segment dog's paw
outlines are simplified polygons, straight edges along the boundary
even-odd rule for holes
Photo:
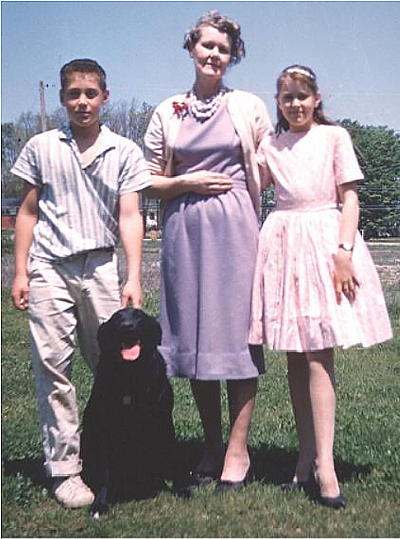
[[[104,504],[96,504],[96,501],[92,506],[89,511],[89,514],[92,518],[97,519],[108,511],[108,505]]]
[[[107,489],[104,487],[102,487],[96,497],[89,511],[90,516],[95,519],[99,519],[101,515],[102,515],[108,511],[107,496]]]

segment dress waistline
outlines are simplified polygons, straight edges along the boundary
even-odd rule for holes
[[[339,210],[341,205],[334,203],[336,204],[329,204],[321,206],[317,206],[313,207],[312,205],[303,206],[299,205],[281,204],[277,204],[271,211],[283,211],[306,212],[314,212],[330,210],[334,209]]]

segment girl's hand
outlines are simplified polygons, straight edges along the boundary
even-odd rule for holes
[[[356,294],[356,287],[360,285],[355,275],[350,253],[348,253],[342,249],[338,249],[338,253],[334,256],[334,263],[333,282],[335,290],[337,302],[340,305],[342,292],[346,296],[349,301],[354,301]]]
[[[233,182],[229,175],[202,170],[184,175],[184,180],[187,184],[188,190],[203,195],[218,195],[231,189],[233,185]]]

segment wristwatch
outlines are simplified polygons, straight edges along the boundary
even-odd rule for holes
[[[353,250],[354,245],[349,242],[344,242],[339,244],[339,248],[340,248],[347,252],[351,253]]]

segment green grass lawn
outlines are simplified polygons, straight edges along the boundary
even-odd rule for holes
[[[61,508],[48,496],[46,480],[41,470],[41,447],[37,424],[33,377],[29,357],[29,340],[25,313],[14,312],[8,297],[8,290],[3,290],[2,417],[3,486],[2,511],[4,537],[398,537],[400,533],[399,487],[400,483],[400,410],[399,309],[392,305],[391,314],[397,337],[393,341],[365,350],[356,348],[337,354],[338,412],[335,450],[337,470],[348,501],[346,510],[337,512],[315,505],[299,493],[284,494],[278,484],[290,478],[296,462],[296,438],[287,389],[285,360],[283,354],[268,354],[268,374],[262,378],[250,438],[250,447],[257,480],[239,493],[222,498],[214,496],[212,486],[197,490],[191,500],[183,501],[166,492],[153,499],[137,501],[114,506],[107,515],[96,521],[89,518],[86,509],[70,511]],[[187,383],[183,380],[174,380],[175,400],[175,423],[184,465],[191,466],[201,455],[201,427]],[[91,377],[81,358],[77,356],[74,373],[82,410],[90,391]]]
[[[261,380],[249,443],[257,479],[240,492],[224,497],[214,496],[212,485],[196,491],[191,500],[184,501],[165,491],[155,498],[116,505],[99,522],[88,518],[87,509],[65,510],[48,496],[46,479],[43,475],[41,464],[41,445],[37,422],[34,383],[29,356],[29,340],[26,315],[12,309],[7,287],[2,290],[2,457],[3,479],[2,516],[4,537],[400,537],[400,332],[400,309],[397,301],[398,291],[389,287],[386,291],[396,337],[390,342],[365,350],[357,348],[337,353],[336,365],[338,389],[337,431],[335,444],[336,466],[348,503],[345,511],[335,511],[313,504],[300,493],[282,493],[278,484],[291,478],[296,460],[296,437],[287,388],[285,359],[283,354],[268,354],[268,372]],[[183,380],[173,380],[175,395],[175,424],[184,466],[192,466],[201,456],[201,426],[187,382]],[[73,376],[83,410],[91,385],[91,376],[78,353]],[[156,313],[158,293],[148,294],[147,310]],[[225,412],[225,429],[228,423]]]

